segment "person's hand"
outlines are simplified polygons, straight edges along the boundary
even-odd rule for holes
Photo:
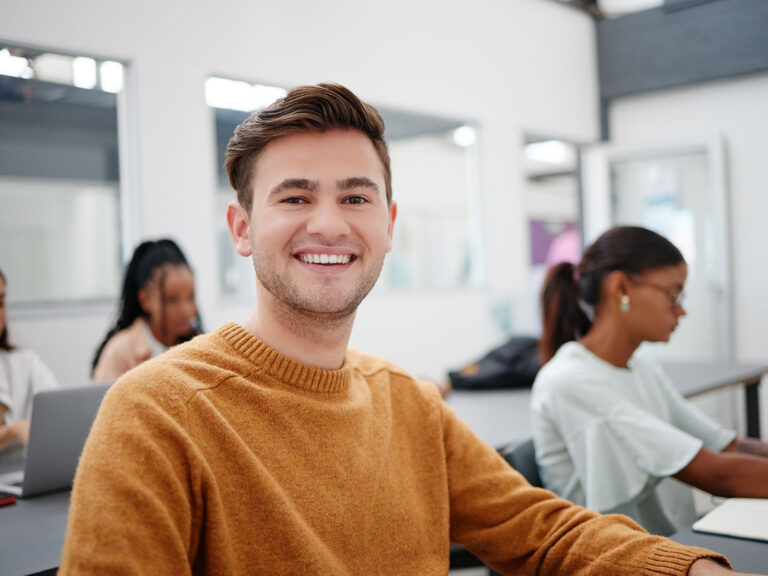
[[[0,451],[4,450],[8,446],[14,442],[15,438],[15,434],[11,427],[7,425],[2,425],[0,428]]]
[[[699,559],[692,564],[688,572],[688,576],[758,576],[760,575],[735,572],[712,559]]]
[[[29,421],[18,421],[8,425],[0,426],[0,450],[4,449],[14,442],[18,442],[24,446],[28,445],[30,425]]]

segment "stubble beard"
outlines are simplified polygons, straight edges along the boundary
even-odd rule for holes
[[[297,330],[313,327],[326,328],[351,322],[359,305],[374,286],[380,274],[384,260],[383,255],[367,269],[363,271],[362,276],[354,287],[339,301],[337,292],[318,295],[302,289],[300,283],[288,273],[279,270],[272,259],[262,254],[254,247],[252,260],[258,282],[271,294],[276,304],[275,312],[286,322]]]

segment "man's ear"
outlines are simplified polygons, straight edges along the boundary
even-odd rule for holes
[[[239,255],[249,257],[252,253],[252,247],[250,233],[249,218],[246,210],[238,201],[233,201],[228,204],[226,215],[228,227],[233,245]]]
[[[392,241],[394,225],[396,219],[397,213],[397,204],[394,202],[392,202],[389,208],[388,236],[386,252],[390,252],[392,247]]]

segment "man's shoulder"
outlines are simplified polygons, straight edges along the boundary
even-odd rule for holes
[[[345,358],[345,365],[359,373],[364,377],[371,377],[380,374],[387,374],[394,378],[415,381],[416,379],[406,370],[400,366],[384,357],[365,353],[352,349],[348,349]]]
[[[367,381],[370,386],[376,383],[385,383],[391,388],[396,389],[401,392],[408,390],[420,396],[425,395],[441,400],[439,392],[434,384],[416,377],[399,365],[384,357],[360,352],[349,348],[345,358],[345,365]]]
[[[155,395],[190,396],[199,391],[214,387],[228,377],[228,364],[232,360],[227,357],[226,350],[216,333],[199,335],[188,342],[175,346],[162,354],[143,362],[120,377],[116,383],[117,388],[129,387],[134,391],[148,391]]]

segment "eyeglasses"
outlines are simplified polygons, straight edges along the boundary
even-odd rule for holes
[[[673,307],[682,307],[685,296],[685,293],[682,289],[680,292],[671,291],[667,288],[648,281],[633,279],[632,281],[638,284],[646,285],[662,292],[666,295]]]

